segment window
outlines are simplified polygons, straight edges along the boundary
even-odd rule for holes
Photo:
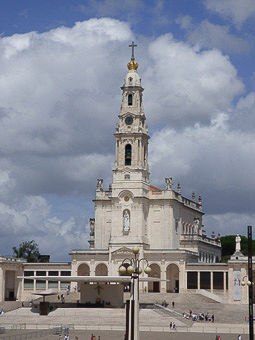
[[[71,271],[61,271],[61,276],[71,276]]]
[[[66,282],[62,281],[60,284],[60,288],[63,289],[67,289],[70,285],[71,283],[70,282]]]
[[[132,100],[133,102],[132,98],[132,94],[129,94],[128,97],[128,106],[132,106]]]
[[[46,287],[46,281],[42,280],[36,280],[36,289],[45,289]]]
[[[223,272],[213,272],[213,289],[219,289],[223,290],[224,288],[224,283]]]
[[[24,288],[27,289],[33,289],[34,285],[34,284],[33,280],[28,279],[24,279]]]
[[[34,271],[24,271],[24,276],[34,276]]]
[[[58,282],[56,281],[49,281],[48,283],[48,287],[49,289],[52,288],[58,288]]]
[[[200,288],[203,289],[210,289],[211,285],[210,274],[210,272],[200,272]]]
[[[49,271],[48,274],[48,276],[58,276],[59,275],[58,271]]]
[[[46,276],[46,271],[36,271],[36,276]]]
[[[131,165],[131,164],[132,148],[130,144],[127,144],[125,147],[125,165]]]
[[[197,280],[198,282],[198,277],[197,272],[187,272],[187,289],[197,289],[198,287]]]

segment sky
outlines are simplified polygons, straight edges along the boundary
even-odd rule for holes
[[[89,218],[94,217],[94,200],[97,178],[103,178],[105,190],[111,182],[114,157],[114,134],[121,103],[121,89],[131,54],[129,45],[133,40],[138,45],[135,52],[144,91],[144,107],[150,134],[149,159],[151,185],[165,189],[165,177],[173,177],[174,189],[180,181],[182,194],[190,199],[193,191],[202,197],[204,216],[203,223],[209,237],[213,231],[222,235],[235,234],[247,235],[247,225],[255,225],[254,203],[255,199],[255,76],[254,68],[255,52],[255,0],[27,0],[0,0],[0,255],[12,255],[12,248],[27,240],[35,240],[42,254],[51,254],[51,261],[70,261],[70,250],[88,248]]]

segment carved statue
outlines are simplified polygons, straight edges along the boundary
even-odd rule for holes
[[[200,222],[199,218],[194,218],[194,224],[193,222],[194,226],[194,233],[197,234],[198,234],[199,230],[199,222]]]
[[[172,188],[172,184],[173,184],[171,176],[170,178],[165,178],[166,188],[166,190],[171,190]]]
[[[130,230],[130,216],[128,210],[125,210],[123,217],[123,230],[126,232]]]
[[[92,219],[91,217],[90,222],[90,236],[94,237],[93,236],[95,235],[95,219]]]
[[[97,179],[97,186],[96,190],[99,191],[103,191],[103,179]]]
[[[240,252],[241,250],[241,243],[240,245],[241,241],[241,238],[239,234],[237,234],[235,239],[236,245],[236,252]]]

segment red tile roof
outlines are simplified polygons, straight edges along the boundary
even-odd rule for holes
[[[161,192],[162,190],[156,187],[151,185],[150,188],[151,191],[157,191]]]

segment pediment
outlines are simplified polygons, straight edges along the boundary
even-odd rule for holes
[[[112,252],[112,255],[118,255],[129,254],[133,254],[132,249],[129,248],[124,246],[125,247],[122,247]]]

